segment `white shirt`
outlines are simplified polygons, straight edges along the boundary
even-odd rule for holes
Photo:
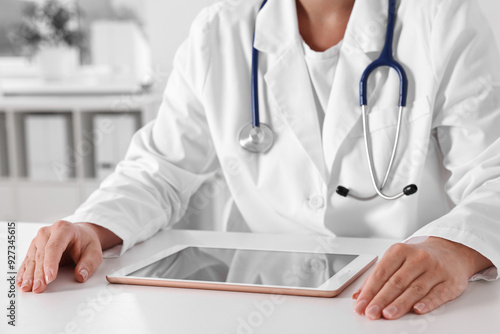
[[[322,131],[325,114],[327,109],[332,86],[339,56],[339,52],[342,42],[339,43],[322,52],[315,51],[310,48],[308,44],[303,41],[304,55],[311,82],[319,120],[320,128]]]

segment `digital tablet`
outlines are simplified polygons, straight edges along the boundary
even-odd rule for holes
[[[377,261],[377,257],[373,255],[274,250],[234,248],[224,248],[184,245],[167,249],[149,258],[121,269],[105,278],[111,283],[115,283],[201,289],[279,294],[322,297],[334,297]]]

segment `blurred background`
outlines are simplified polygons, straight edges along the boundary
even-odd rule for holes
[[[191,23],[200,10],[217,0],[35,0],[0,0],[0,221],[53,222],[72,213],[113,169],[124,156],[132,135],[137,129],[154,118],[161,101],[161,93],[171,69],[173,57],[178,47],[186,37]],[[229,196],[221,175],[202,186],[193,199],[185,219],[179,226],[185,228],[218,229],[206,222],[223,221],[225,199]],[[500,46],[500,0],[477,0],[495,33],[496,43]]]

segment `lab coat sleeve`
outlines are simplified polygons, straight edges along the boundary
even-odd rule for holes
[[[150,237],[160,229],[167,227],[180,220],[186,211],[189,199],[202,183],[212,176],[219,168],[204,112],[202,95],[210,58],[206,35],[208,30],[207,25],[207,12],[202,12],[194,22],[188,39],[180,48],[175,57],[173,69],[165,89],[161,106],[156,120],[146,125],[134,135],[124,160],[120,162],[115,170],[74,214],[63,219],[72,222],[89,222],[108,228],[123,240],[120,255],[135,244]]]
[[[439,87],[435,100],[435,106],[433,122],[434,134],[442,154],[447,176],[445,189],[454,207],[449,213],[432,222],[416,232],[412,237],[435,236],[461,243],[477,251],[490,260],[494,266],[478,274],[473,278],[497,279],[500,265],[500,93],[500,58],[492,32],[487,26],[475,0],[443,0],[434,20],[430,49],[436,83]]]

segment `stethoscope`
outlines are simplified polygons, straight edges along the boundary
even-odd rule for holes
[[[358,200],[369,200],[379,196],[386,200],[393,200],[416,193],[418,189],[416,185],[412,184],[408,185],[398,194],[391,196],[383,193],[383,188],[385,187],[392,169],[399,141],[403,111],[406,106],[408,83],[404,68],[393,58],[393,41],[396,11],[396,0],[389,0],[388,20],[385,44],[379,57],[367,67],[362,75],[360,82],[360,104],[362,111],[363,134],[366,154],[372,185],[376,192],[375,196],[367,197],[361,197],[351,194],[348,188],[341,186],[337,186],[336,193],[344,197],[351,197]],[[375,179],[375,173],[373,165],[368,136],[369,130],[366,109],[368,103],[367,98],[367,84],[370,75],[375,69],[386,66],[395,70],[399,76],[400,84],[399,112],[395,137],[392,151],[387,170],[380,188]],[[252,122],[246,125],[240,130],[239,137],[239,143],[246,150],[253,153],[265,153],[271,148],[274,142],[274,134],[270,126],[264,123],[259,120],[258,75],[258,52],[253,44],[252,55],[251,82],[251,94]],[[268,1],[264,0],[258,11],[260,11]]]

